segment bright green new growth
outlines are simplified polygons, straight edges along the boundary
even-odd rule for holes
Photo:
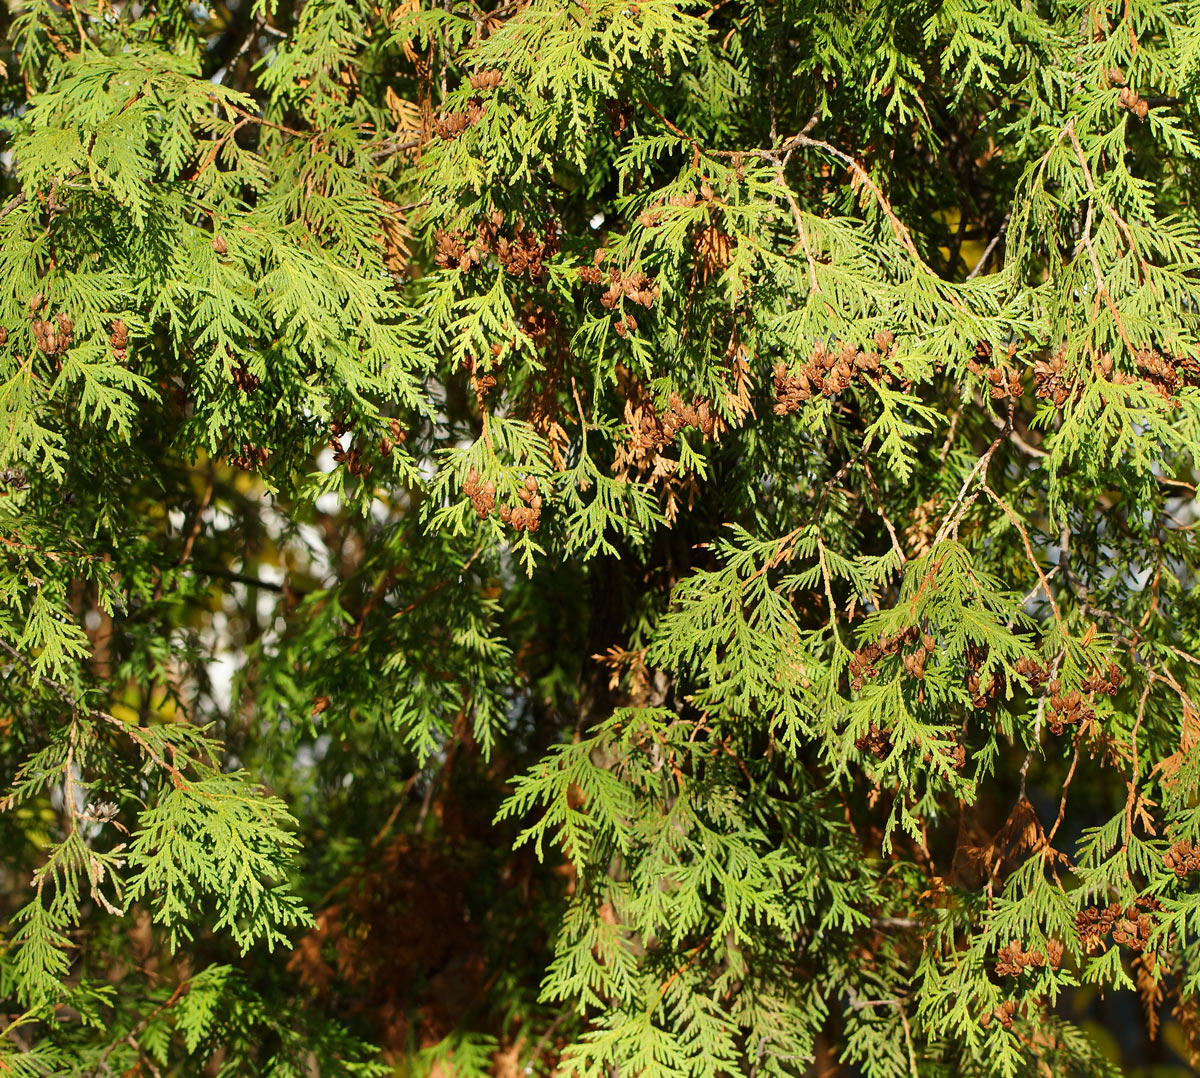
[[[1126,1074],[1142,1043],[1095,1033],[1114,1016],[1093,992],[1137,1004],[1145,1037],[1194,1067],[1200,1059],[1200,620],[1194,477],[1200,469],[1200,4],[1170,0],[1056,4],[985,0],[928,3],[316,0],[218,4],[18,1],[3,15],[0,275],[0,735],[4,750],[0,1069],[15,1075],[549,1075],[608,1078]]]

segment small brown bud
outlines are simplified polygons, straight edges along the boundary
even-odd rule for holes
[[[222,236],[216,235],[212,241],[212,249],[220,256],[225,256],[228,250],[226,242]]]

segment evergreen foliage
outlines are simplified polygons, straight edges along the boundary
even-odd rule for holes
[[[862,0],[219,0],[13,0],[0,18],[0,743],[1,1071],[17,1076],[360,1075],[634,1078],[1124,1075],[1145,1059],[1200,1066],[1200,629],[1197,476],[1200,469],[1200,8],[1194,0]]]

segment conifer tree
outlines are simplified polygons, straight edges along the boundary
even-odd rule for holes
[[[10,0],[0,50],[0,809],[0,1071],[17,1076],[376,1076],[632,1078],[1124,1075],[1145,1059],[1200,1066],[1200,623],[1196,480],[1200,467],[1200,5],[1194,0],[771,0]]]

